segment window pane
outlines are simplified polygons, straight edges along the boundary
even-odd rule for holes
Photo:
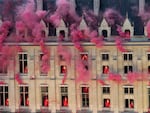
[[[134,108],[134,100],[132,99],[130,99],[130,108]]]
[[[129,103],[128,99],[125,99],[125,108],[129,108]]]
[[[134,89],[132,88],[130,88],[130,94],[133,94],[134,93]]]
[[[124,93],[127,94],[128,94],[128,88],[124,88]]]
[[[110,99],[104,99],[104,107],[105,107],[109,108],[110,106]]]

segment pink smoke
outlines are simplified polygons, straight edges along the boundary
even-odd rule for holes
[[[62,84],[65,84],[65,82],[67,78],[67,74],[65,72],[63,79],[62,80]]]
[[[69,49],[65,47],[60,44],[59,44],[57,48],[57,52],[59,56],[63,56],[61,57],[66,61],[67,65],[70,65],[71,61],[71,56],[72,58],[71,52],[68,50]]]
[[[6,39],[9,32],[9,30],[12,25],[13,24],[9,21],[4,21],[0,27],[0,43],[2,43],[5,39],[5,37]]]
[[[101,37],[96,37],[98,38],[93,38],[92,37],[91,42],[95,44],[96,46],[96,47],[100,48],[98,47],[102,47],[104,42],[103,42]]]
[[[106,85],[107,84],[103,81],[105,80],[99,79],[96,81],[102,85]]]
[[[140,76],[139,73],[135,72],[129,72],[127,75],[127,77],[128,81],[132,84],[137,80],[138,80]]]
[[[146,29],[148,38],[150,38],[150,22],[149,20],[146,26]]]
[[[115,43],[116,43],[116,47],[117,47],[119,51],[124,52],[128,51],[123,47],[123,45],[122,40],[120,38],[116,38]]]
[[[76,80],[78,81],[76,82],[82,82],[80,81],[84,82],[88,82],[90,80],[91,76],[91,75],[90,71],[85,68],[85,66],[81,60],[78,60],[76,63],[76,70],[78,74],[78,76]]]
[[[117,30],[118,32],[120,37],[126,38],[130,38],[130,34],[128,33],[123,32],[121,26],[117,25]]]
[[[123,19],[121,15],[119,14],[120,13],[115,10],[111,9],[107,9],[104,13],[103,17],[104,17],[110,26],[115,25],[120,25],[122,23]]]
[[[80,42],[75,42],[74,44],[75,48],[79,50],[81,52],[85,51],[83,50],[85,49],[81,46]]]
[[[41,40],[40,45],[43,55],[41,61],[42,59],[41,63],[42,61],[41,67],[41,71],[44,72],[48,73],[49,69],[50,71],[50,66],[49,61],[50,55],[49,51],[45,46],[43,40],[42,42]]]
[[[17,75],[16,73],[15,78],[15,79],[18,83],[19,84],[23,84],[23,81],[18,73]]]
[[[110,73],[108,77],[108,80],[111,80],[118,83],[121,83],[122,79],[121,75],[119,74]]]

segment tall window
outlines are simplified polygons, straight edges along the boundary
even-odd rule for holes
[[[150,108],[150,88],[148,88],[148,108]]]
[[[20,106],[29,106],[29,90],[28,86],[20,86]]]
[[[54,12],[56,8],[56,0],[43,0],[43,10],[48,10],[52,12]]]
[[[89,87],[81,87],[81,95],[82,101],[81,99],[82,103],[82,107],[89,107]]]
[[[124,101],[124,105],[125,109],[133,109],[134,107],[134,87],[132,86],[125,86],[124,89],[124,98],[125,96]]]
[[[87,1],[83,0],[75,0],[76,4],[76,9],[77,13],[81,16],[83,12],[83,10],[93,10],[93,0],[85,0]]]
[[[0,62],[2,62],[0,68],[0,75],[3,74],[1,75],[6,75],[7,73],[7,63],[4,62],[8,62],[6,61],[8,60],[4,61],[4,56],[1,52],[0,54]]]
[[[44,61],[42,60],[44,56],[45,55],[41,53],[40,56],[40,76],[47,76],[49,74],[45,71],[44,66]]]
[[[108,74],[109,72],[109,66],[108,65],[104,65],[103,68],[103,74]]]
[[[150,74],[150,66],[148,66],[148,74]]]
[[[102,93],[103,95],[102,96],[103,100],[102,98],[103,102],[103,107],[106,108],[110,108],[111,107],[110,94],[110,86],[103,86],[102,89]]]
[[[102,90],[103,94],[110,94],[110,87],[109,86],[105,86],[101,88],[103,89]]]
[[[89,68],[88,65],[88,53],[81,53],[80,56],[83,64],[86,70],[90,69]]]
[[[110,108],[110,99],[109,98],[105,98],[104,100],[103,98],[103,104],[104,108]]]
[[[28,72],[28,65],[27,61],[28,63],[28,58],[27,53],[20,53],[19,56],[19,72],[22,74],[27,74]]]
[[[61,65],[60,68],[60,74],[63,75],[67,73],[67,66],[65,65]]]
[[[104,61],[108,61],[109,59],[109,54],[107,53],[103,53],[102,56],[102,60]]]
[[[48,107],[49,106],[48,93],[48,86],[41,86],[41,102],[43,107]]]
[[[0,106],[9,106],[9,102],[8,91],[8,86],[5,85],[1,85],[0,88]]]
[[[68,107],[68,87],[66,86],[62,86],[60,87],[61,93],[61,106],[64,107]]]
[[[147,60],[150,61],[150,54],[147,54]]]
[[[124,58],[124,61],[132,61],[132,53],[125,53],[123,54]]]
[[[130,64],[130,66],[124,66],[124,74],[127,74],[129,72],[133,72],[133,68]]]

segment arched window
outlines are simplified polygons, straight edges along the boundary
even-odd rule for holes
[[[108,33],[107,30],[102,30],[102,36],[104,37],[108,37]]]

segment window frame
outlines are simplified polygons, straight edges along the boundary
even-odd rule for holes
[[[69,102],[68,89],[68,85],[60,85],[60,97],[61,103],[61,107],[68,107],[69,106]],[[67,105],[64,105],[64,103],[65,101],[66,103],[65,104]],[[64,99],[67,98],[67,101]]]
[[[22,75],[25,76],[28,75],[28,53],[27,52],[20,52],[18,53],[18,59],[19,59],[19,73],[20,73],[20,75]],[[26,70],[26,67],[27,67],[27,70]],[[25,54],[26,56],[24,56]],[[27,58],[25,59],[25,57]],[[24,72],[27,71],[27,72]],[[22,55],[20,56],[20,55]],[[20,57],[22,57],[20,58]],[[21,69],[21,68],[23,68]]]
[[[19,85],[19,98],[20,98],[20,105],[21,107],[29,107],[30,106],[30,103],[29,104],[28,106],[26,102],[28,101],[30,102],[29,100],[26,100],[28,98],[29,99],[29,86],[28,85]],[[23,98],[23,104],[22,104],[21,96]],[[26,91],[26,88],[27,88],[27,91]],[[21,90],[23,91],[21,92]],[[22,87],[22,89],[21,88]],[[23,89],[23,90],[22,89]],[[22,96],[23,96],[23,97]],[[27,96],[27,97],[26,96]]]
[[[90,87],[85,85],[86,86],[82,86],[80,87],[81,93],[81,104],[82,108],[89,108],[90,104],[89,91]],[[81,91],[83,91],[82,87],[83,88],[88,88],[88,92],[86,93]],[[84,101],[83,102],[83,100],[84,100]]]
[[[42,57],[44,54],[45,53],[41,52],[39,54],[39,70],[40,76],[48,76],[48,73],[44,72],[42,72]]]
[[[133,52],[124,52],[123,55],[123,60],[126,61],[133,61]],[[126,56],[125,57],[125,55],[126,55]]]
[[[2,92],[0,90],[0,96],[2,94],[2,101],[1,99],[2,103],[0,101],[0,107],[8,107],[9,106],[9,88],[7,84],[3,85],[0,85],[0,88],[2,88]],[[6,102],[8,101],[8,105],[6,105],[7,103]],[[7,90],[6,92],[6,88],[7,86]],[[8,99],[8,100],[7,100],[7,99]]]
[[[135,89],[134,86],[130,85],[126,85],[122,87],[124,88],[123,89],[124,93],[123,92],[124,96],[124,109],[129,110],[133,110],[135,107],[135,101],[134,97],[135,91],[134,93]],[[131,107],[131,101],[133,101],[133,107]],[[127,105],[126,103],[127,101]],[[132,89],[132,90],[131,91],[131,89]],[[127,91],[127,92],[126,93],[126,91]]]
[[[48,107],[49,106],[49,95],[48,95],[49,94],[49,88],[47,84],[40,84],[40,93],[41,93],[41,99],[40,100],[41,100],[41,105],[42,107]],[[44,103],[43,97],[46,98],[48,100],[48,103],[46,103],[46,105],[44,105],[45,103]],[[46,91],[42,91],[42,88],[46,88]],[[45,97],[43,95],[47,95]],[[46,97],[47,97],[47,98]],[[48,104],[48,105],[47,105]]]
[[[101,53],[101,60],[104,61],[109,61],[109,53]]]
[[[124,74],[128,74],[129,72],[133,72],[133,66],[131,65],[124,65]]]

